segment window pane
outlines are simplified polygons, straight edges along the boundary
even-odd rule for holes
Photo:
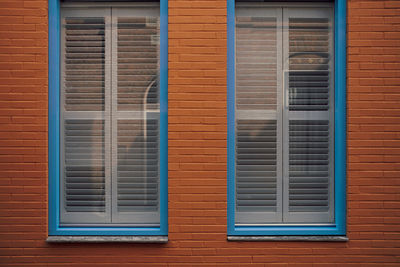
[[[67,212],[105,212],[105,194],[104,141],[104,121],[100,120],[71,120],[65,120],[64,126],[65,133],[64,137],[65,155],[65,167],[64,171],[65,175],[65,208]]]
[[[289,18],[289,109],[292,111],[297,111],[329,110],[330,67],[330,59],[331,55],[330,46],[330,22],[328,18]]]
[[[159,61],[158,57],[159,53],[159,21],[158,17],[141,17],[127,18],[119,17],[117,25],[118,38],[117,45],[117,55],[118,59],[117,64],[118,72],[117,76],[118,84],[117,106],[118,111],[142,111],[150,109],[159,109],[159,89],[158,85]]]
[[[110,36],[110,23],[106,20],[111,10],[101,9],[84,10],[70,9],[63,9],[62,13],[61,28],[61,100],[63,104],[61,110],[61,178],[61,223],[105,223],[110,221],[110,208],[109,198],[110,192],[109,153],[107,148],[109,144],[109,117],[110,107],[107,103],[107,93],[109,89],[110,66],[109,62],[110,54],[108,50],[107,40]]]
[[[279,51],[282,36],[278,28],[281,16],[278,8],[263,9],[264,13],[252,8],[238,8],[236,19],[236,104],[236,120],[235,124],[236,134],[236,213],[236,224],[274,222],[281,221],[281,185],[279,181],[280,171],[280,118],[281,94],[278,89],[280,85],[281,67],[281,59]]]
[[[113,57],[115,61],[113,68],[113,113],[112,117],[113,123],[113,175],[112,217],[114,223],[150,223],[159,224],[159,96],[159,13],[158,8],[141,8],[134,10],[114,8],[113,13]]]
[[[289,212],[304,211],[329,211],[329,162],[330,158],[329,151],[329,121],[325,120],[291,120],[289,123]]]
[[[117,210],[120,212],[141,211],[158,211],[158,187],[159,177],[158,164],[159,160],[158,149],[158,119],[147,119],[145,120],[119,120],[118,123],[118,198]]]
[[[284,222],[303,223],[328,223],[333,221],[333,187],[334,181],[333,168],[334,164],[333,143],[333,70],[333,49],[332,8],[285,8],[283,12],[284,16],[284,66],[287,74],[285,84],[286,96],[288,100],[284,114],[286,118],[284,124],[284,145],[288,152],[284,157]]]
[[[277,23],[276,18],[264,17],[236,17],[236,106],[237,110],[276,110],[277,104],[277,71],[277,30],[276,32]]]
[[[104,93],[105,87],[104,83],[105,45],[105,23],[104,18],[74,18],[68,17],[63,21],[63,25],[65,32],[64,62],[65,66],[64,84],[65,88],[65,111],[104,111]]]

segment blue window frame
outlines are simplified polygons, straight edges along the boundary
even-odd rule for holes
[[[228,91],[228,139],[227,143],[228,149],[228,222],[228,227],[227,231],[228,235],[346,235],[346,0],[335,0],[334,7],[334,51],[335,55],[334,66],[335,75],[334,80],[334,165],[334,216],[333,223],[321,225],[315,224],[288,225],[280,224],[254,224],[250,225],[240,224],[236,224],[236,214],[235,164],[235,72],[235,0],[227,0],[228,26],[228,75],[227,79]]]
[[[48,141],[49,149],[49,192],[48,196],[49,206],[49,235],[168,235],[168,224],[167,217],[168,211],[167,182],[167,108],[168,50],[168,0],[160,0],[160,54],[159,58],[160,62],[159,78],[160,86],[160,139],[159,166],[160,174],[159,189],[160,187],[159,199],[160,223],[158,227],[142,227],[102,226],[98,227],[92,226],[76,226],[78,227],[60,225],[60,154],[60,97],[60,63],[61,43],[60,38],[61,34],[60,23],[60,0],[49,0],[49,99],[49,119],[48,117],[49,129]]]

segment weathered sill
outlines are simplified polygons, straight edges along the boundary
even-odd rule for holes
[[[168,236],[49,236],[46,241],[49,243],[168,243]]]
[[[325,242],[347,242],[349,239],[345,236],[228,236],[228,241],[304,241]]]

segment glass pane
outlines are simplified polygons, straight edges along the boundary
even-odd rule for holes
[[[235,68],[236,72],[236,110],[276,110],[277,106],[277,31],[276,18],[262,17],[236,17],[236,64]]]
[[[236,93],[235,100],[236,110],[235,115],[236,119],[235,123],[236,153],[235,157],[236,175],[236,223],[261,223],[267,221],[275,222],[280,208],[278,185],[278,171],[280,163],[278,157],[278,131],[280,122],[277,118],[277,110],[280,104],[278,97],[279,78],[280,72],[278,65],[279,55],[277,50],[279,41],[278,18],[274,16],[278,9],[267,9],[269,15],[263,14],[253,14],[254,9],[240,8],[236,18],[236,33],[235,37],[236,47],[235,53]]]
[[[289,18],[289,109],[292,111],[298,111],[329,110],[330,72],[331,74],[330,65],[331,56],[330,45],[331,41],[330,38],[331,24],[329,18]]]
[[[114,144],[117,148],[113,156],[114,163],[117,167],[114,173],[114,182],[115,187],[113,199],[113,221],[122,223],[131,222],[140,222],[144,220],[148,222],[159,223],[159,99],[159,17],[140,15],[135,13],[134,17],[124,16],[121,11],[114,19],[116,35],[114,34],[116,46],[112,54],[117,58],[114,88],[113,110]]]
[[[288,72],[285,88],[285,95],[287,99],[285,113],[285,127],[284,144],[288,153],[284,158],[284,223],[325,223],[332,222],[334,206],[333,200],[334,194],[334,181],[333,168],[334,164],[333,141],[334,136],[333,113],[333,64],[334,58],[333,49],[332,8],[305,8],[301,9],[287,8],[284,12],[284,39],[286,43],[284,55],[285,67]]]
[[[104,18],[70,18],[64,20],[65,35],[64,56],[63,60],[64,66],[64,89],[65,111],[104,111],[105,71],[104,72],[105,57],[105,25]]]
[[[106,103],[106,95],[109,89],[107,82],[109,78],[107,59],[110,55],[107,51],[106,39],[108,24],[106,17],[110,10],[94,10],[66,9],[62,10],[63,18],[61,22],[61,99],[61,135],[62,139],[61,144],[61,190],[62,194],[61,203],[61,223],[104,223],[110,221],[108,200],[109,190],[107,183],[110,177],[108,169],[108,154],[107,147],[109,143],[108,139],[109,119],[109,108]]]
[[[118,202],[117,206],[118,212],[137,211],[158,211],[158,205],[159,157],[159,138],[158,119],[147,119],[145,120],[118,120],[118,127]]]
[[[159,79],[158,75],[159,71],[159,17],[135,17],[133,18],[118,18],[118,39],[117,46],[118,60],[117,64],[118,70],[117,78],[118,82],[118,111],[144,111],[150,109],[159,109]]]
[[[65,162],[64,167],[65,199],[64,203],[66,212],[105,212],[105,174],[104,163],[105,159],[104,142],[104,122],[101,120],[66,120],[64,124],[64,158]]]

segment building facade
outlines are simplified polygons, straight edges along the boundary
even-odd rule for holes
[[[331,33],[330,59],[335,57],[334,72],[334,87],[343,82],[342,92],[335,87],[335,93],[345,92],[343,105],[335,107],[333,118],[345,117],[341,129],[335,128],[335,138],[343,129],[343,155],[336,157],[331,177],[335,176],[328,206],[334,209],[306,224],[316,230],[291,228],[277,229],[269,225],[262,229],[250,228],[243,232],[236,232],[236,224],[257,224],[245,212],[239,212],[240,197],[247,198],[246,191],[241,196],[230,174],[238,161],[229,149],[235,148],[235,124],[232,114],[239,114],[232,98],[232,84],[240,94],[240,82],[258,72],[242,73],[245,78],[237,77],[231,68],[236,66],[236,75],[240,69],[231,58],[240,59],[239,44],[232,41],[232,30],[246,37],[251,30],[245,18],[241,29],[232,11],[238,11],[233,1],[219,0],[161,0],[160,40],[151,38],[149,44],[154,46],[159,41],[159,59],[160,107],[151,108],[152,86],[137,94],[147,96],[140,106],[148,117],[160,113],[159,187],[156,218],[143,216],[160,230],[154,234],[139,227],[117,232],[98,230],[105,225],[92,224],[95,234],[80,231],[82,216],[75,217],[57,209],[63,198],[55,194],[60,185],[54,185],[54,181],[62,181],[54,164],[60,163],[60,150],[54,150],[54,138],[62,138],[52,133],[63,128],[53,125],[54,111],[54,92],[60,92],[60,78],[63,61],[54,64],[55,56],[61,58],[62,37],[54,24],[60,22],[60,15],[54,16],[54,2],[59,11],[59,1],[25,0],[0,2],[0,132],[0,174],[0,265],[32,266],[81,265],[187,266],[242,265],[267,266],[272,265],[313,265],[397,266],[400,262],[400,155],[400,118],[400,1],[354,0],[321,3],[314,1],[301,8],[309,10],[317,6],[345,3],[343,16],[346,32],[344,43],[336,42],[339,33]],[[48,237],[62,236],[120,236],[113,242],[96,243],[80,242],[48,242]],[[267,7],[283,19],[296,7],[277,1]],[[114,242],[137,235],[142,242],[146,236],[161,237],[161,243]],[[278,217],[260,217],[260,221],[284,222],[292,220],[282,207]],[[338,29],[337,8],[332,5],[333,15],[314,15],[322,24],[327,17]],[[326,62],[307,52],[307,58],[297,58],[294,62],[305,60],[322,68]],[[317,228],[318,222],[333,222],[339,229]],[[146,20],[146,30],[153,31],[156,27],[154,21]],[[339,153],[336,140],[327,153]],[[60,232],[64,223],[73,225],[78,220],[78,225],[66,227],[69,232]],[[277,240],[248,241],[254,236]],[[290,169],[283,161],[273,166]],[[338,172],[343,172],[341,184],[337,184]],[[294,40],[298,50],[304,40]],[[244,8],[235,15],[254,11]],[[258,22],[269,24],[267,20],[257,19],[253,26]],[[140,217],[134,215],[127,218],[128,222]],[[247,240],[231,240],[243,235]],[[153,167],[147,162],[146,174]],[[117,14],[118,7],[113,7],[112,15]],[[146,207],[151,207],[155,202],[147,201]],[[243,102],[249,106],[258,102]],[[285,189],[279,195],[284,200]],[[57,43],[52,37],[61,36]],[[115,220],[124,224],[122,217]],[[136,104],[127,100],[127,106]],[[284,40],[283,26],[280,37]]]

